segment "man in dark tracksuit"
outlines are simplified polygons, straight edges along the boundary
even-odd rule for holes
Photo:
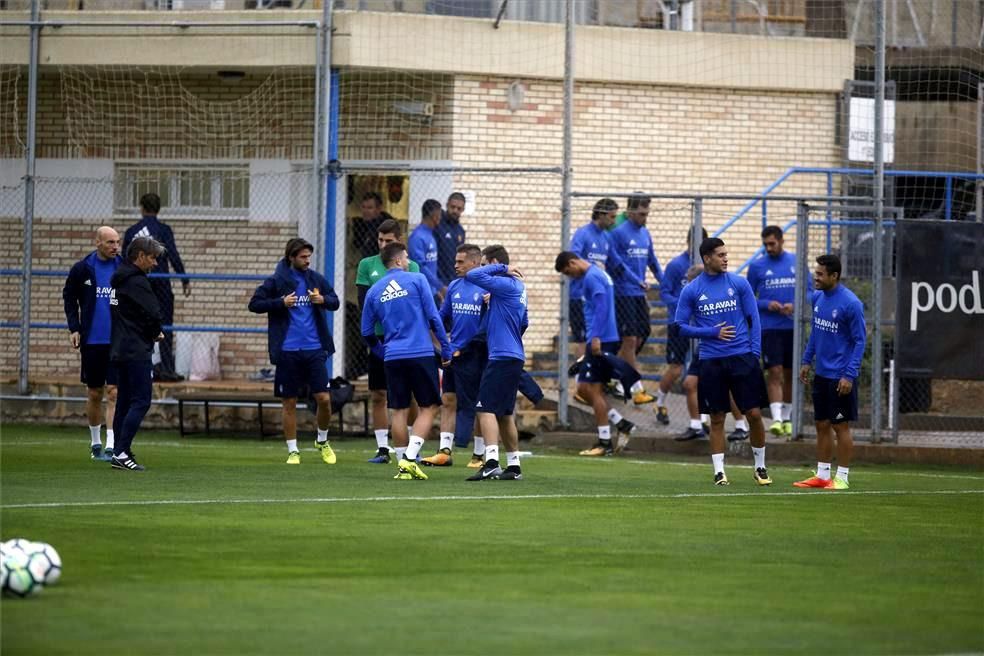
[[[126,254],[130,243],[137,237],[151,237],[165,248],[164,254],[151,273],[166,274],[170,272],[168,262],[172,265],[176,274],[185,274],[185,268],[177,249],[172,229],[157,218],[162,203],[159,196],[153,193],[149,193],[142,196],[140,200],[142,219],[125,231],[121,250]],[[155,379],[164,382],[173,382],[183,380],[175,371],[175,362],[173,348],[173,334],[170,330],[165,333],[165,338],[160,344],[161,363],[155,374]],[[164,325],[172,325],[174,317],[174,299],[170,279],[164,278],[155,278],[150,281],[161,308],[161,315]],[[183,292],[185,296],[190,295],[190,282],[186,279],[182,279]]]
[[[118,382],[118,393],[114,424],[116,441],[114,454],[110,461],[113,468],[130,471],[144,471],[144,467],[137,462],[131,447],[133,439],[150,406],[152,387],[152,355],[154,343],[163,340],[160,306],[147,274],[156,267],[158,257],[164,254],[164,248],[158,241],[148,237],[136,237],[128,247],[126,260],[112,276],[110,303],[112,311],[112,327],[110,357],[117,370]]]
[[[287,242],[284,258],[278,262],[275,272],[256,289],[248,305],[250,312],[268,315],[268,346],[271,363],[276,366],[274,392],[283,402],[283,428],[288,454],[287,464],[300,464],[296,424],[296,402],[303,389],[309,388],[317,404],[317,445],[324,463],[335,464],[336,457],[327,439],[331,412],[327,360],[334,352],[333,340],[328,328],[327,313],[339,309],[340,302],[332,287],[322,275],[309,267],[314,247],[304,239],[294,238]]]
[[[455,264],[457,249],[465,243],[466,232],[460,221],[466,203],[465,196],[459,192],[453,192],[448,199],[435,233],[438,249],[438,277],[446,287],[458,277]]]
[[[112,227],[103,226],[96,230],[94,250],[75,264],[70,271],[63,290],[64,307],[72,347],[80,351],[81,361],[81,381],[88,387],[86,409],[90,433],[90,455],[93,460],[110,461],[114,447],[113,413],[116,400],[116,372],[110,365],[111,311],[110,301],[112,276],[124,260],[119,256],[120,236]],[[101,440],[102,404],[104,393],[107,399],[106,421],[107,429],[106,449],[103,451]]]

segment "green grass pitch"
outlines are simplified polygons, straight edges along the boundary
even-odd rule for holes
[[[119,472],[88,459],[86,430],[6,425],[2,428],[0,497],[2,538],[23,537],[53,543],[64,559],[62,582],[27,600],[4,599],[0,608],[0,647],[4,654],[762,654],[932,654],[984,652],[984,472],[962,469],[855,466],[849,492],[795,490],[790,483],[810,474],[806,467],[770,466],[774,485],[759,490],[746,463],[729,463],[730,488],[713,487],[709,461],[618,458],[586,461],[563,451],[543,451],[524,461],[524,481],[465,483],[464,457],[450,469],[428,470],[430,481],[394,481],[395,466],[370,465],[371,441],[337,442],[338,465],[325,466],[307,441],[301,467],[287,467],[282,442],[177,437],[173,432],[143,432],[134,444],[146,473]]]

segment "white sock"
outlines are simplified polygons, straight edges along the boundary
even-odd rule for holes
[[[408,435],[412,435],[414,434],[413,430],[413,426],[408,426],[407,429],[407,433]]]
[[[756,447],[752,446],[752,451],[756,468],[765,468],[765,447]]]
[[[771,414],[773,421],[782,421],[783,411],[783,404],[780,402],[771,402],[769,405]]]
[[[328,436],[328,430],[319,428],[317,430],[317,437],[316,439],[318,443],[323,443],[327,442]]]
[[[598,426],[597,428],[599,440],[605,442],[610,441],[610,427],[607,425],[603,426]]]
[[[700,416],[700,420],[702,424],[709,424],[710,420],[710,415],[706,414],[701,414]]]
[[[450,432],[440,432],[440,449],[445,449],[451,450],[453,443],[454,433]]]
[[[701,430],[703,426],[700,419],[691,419],[690,422],[690,427],[693,429],[697,430]]]
[[[90,434],[91,446],[101,446],[101,425],[97,425],[93,426],[89,426]]]
[[[511,466],[520,467],[520,459],[519,452],[518,451],[514,452],[506,452],[507,460],[507,466]]]
[[[817,467],[816,476],[823,480],[830,480],[831,476],[831,463],[825,462],[818,462]]]
[[[419,436],[411,435],[408,446],[405,452],[405,458],[412,461],[417,459],[425,440]]]
[[[296,439],[287,439],[286,442],[286,446],[289,452],[298,452],[297,441]]]
[[[125,459],[129,457],[128,453],[124,451],[125,452],[119,453],[121,454],[116,454],[116,458],[121,460]]]
[[[640,381],[635,382],[630,389],[630,393],[636,394],[645,391],[643,385]]]
[[[395,448],[396,456],[398,461],[403,459],[405,456],[405,452],[407,451],[407,447],[397,447]]]
[[[477,456],[484,456],[485,452],[485,442],[483,437],[479,436],[475,436],[474,439],[473,454]]]
[[[389,438],[388,429],[378,429],[374,431],[378,449],[388,449],[388,440]]]
[[[623,420],[623,416],[615,409],[610,409],[608,413],[608,418],[612,423],[617,424]]]
[[[840,478],[846,482],[848,481],[849,473],[849,467],[838,466],[836,473],[836,477]]]
[[[657,406],[665,406],[666,396],[667,398],[667,393],[662,391],[658,389],[656,395],[656,402]]]
[[[719,473],[724,473],[724,453],[719,453],[717,454],[712,454],[711,457],[715,475]]]
[[[106,449],[112,451],[114,448],[115,441],[114,434],[114,430],[111,428],[107,428],[106,435]]]
[[[743,417],[742,419],[736,420],[735,425],[735,429],[741,429],[747,432],[749,431],[749,425],[747,419]]]
[[[494,459],[497,463],[499,459],[499,448],[497,444],[495,445],[487,445],[485,448],[485,458],[486,462]]]
[[[783,403],[783,421],[791,421],[792,403]]]

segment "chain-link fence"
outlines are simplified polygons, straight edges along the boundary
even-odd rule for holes
[[[79,360],[69,344],[62,290],[70,267],[93,251],[97,227],[108,226],[117,230],[124,248],[136,234],[157,237],[169,248],[152,280],[166,329],[154,356],[158,380],[269,378],[265,318],[245,311],[252,291],[273,270],[287,240],[301,233],[313,237],[321,224],[320,189],[318,66],[298,64],[317,61],[321,40],[318,21],[272,21],[257,25],[235,20],[192,23],[180,28],[164,23],[100,22],[80,13],[81,21],[69,21],[60,35],[71,41],[102,37],[107,61],[142,37],[146,56],[162,41],[180,34],[208,53],[212,68],[191,66],[177,58],[142,56],[132,63],[99,64],[68,61],[40,66],[32,79],[32,67],[8,63],[28,59],[29,25],[5,25],[0,53],[0,217],[5,262],[0,283],[9,300],[2,318],[0,369],[40,382],[78,378]],[[141,224],[140,200],[147,193],[160,197],[159,223]],[[24,296],[23,271],[30,264],[30,297]],[[25,324],[31,328],[26,353],[19,344]],[[263,68],[241,66],[251,56],[266,62]]]
[[[553,270],[553,257],[559,249],[560,198],[561,180],[559,169],[511,168],[493,169],[436,167],[400,170],[368,167],[345,169],[339,182],[344,192],[343,197],[346,232],[344,295],[345,314],[343,367],[347,377],[359,379],[368,373],[368,354],[359,330],[359,286],[366,288],[376,281],[368,274],[359,281],[359,264],[363,259],[377,254],[375,227],[381,219],[392,218],[399,223],[402,241],[408,244],[410,257],[430,280],[437,304],[444,301],[447,285],[456,277],[453,264],[456,247],[469,243],[483,248],[495,244],[504,245],[512,263],[522,269],[529,294],[531,324],[524,337],[528,355],[554,352],[559,314],[555,301],[561,282]],[[457,221],[447,216],[447,203],[453,193],[465,197],[464,211]],[[424,222],[423,209],[426,202],[435,201],[441,208],[437,226]],[[426,245],[433,240],[437,252],[427,252]],[[548,371],[555,373],[556,363]]]
[[[310,170],[290,173],[252,175],[251,186],[284,191],[278,200],[272,194],[252,203],[252,217],[262,212],[265,204],[271,215],[269,220],[222,216],[193,218],[165,201],[159,219],[173,233],[173,245],[160,262],[167,261],[170,273],[152,273],[152,284],[162,311],[167,338],[154,358],[164,381],[177,374],[189,379],[216,378],[247,379],[268,366],[265,318],[245,310],[254,288],[272,272],[287,240],[297,234],[297,223],[291,220],[290,206],[307,194],[291,195],[289,190],[310,185]],[[123,241],[142,218],[129,204],[114,213],[112,198],[120,198],[119,178],[90,179],[38,177],[37,201],[33,229],[34,254],[31,293],[31,378],[44,381],[77,373],[78,357],[69,346],[63,292],[69,268],[92,252],[97,228],[105,225],[115,229]],[[20,323],[21,294],[20,269],[4,269],[1,285],[9,301],[4,317],[2,363],[3,371],[18,371],[17,329]],[[154,173],[153,179],[132,183],[141,193],[159,193],[166,200],[168,187],[178,188],[177,194],[210,192],[179,189],[188,180],[177,173]],[[3,220],[4,262],[18,262],[24,243],[24,222],[10,216]],[[228,183],[211,180],[213,191]],[[162,229],[151,225],[149,230],[159,237]],[[14,187],[11,195],[23,194],[23,187]],[[275,207],[281,207],[281,216],[275,217]]]
[[[300,234],[315,243],[317,267],[332,276],[344,307],[334,318],[335,371],[359,379],[366,367],[364,346],[354,330],[358,313],[357,265],[372,246],[371,216],[361,202],[371,192],[408,233],[418,226],[423,201],[462,192],[469,203],[462,221],[469,242],[505,244],[528,277],[532,325],[526,339],[532,368],[549,387],[565,369],[558,361],[562,285],[551,264],[564,235],[588,223],[597,202],[610,196],[621,219],[633,189],[652,195],[645,226],[661,268],[686,250],[686,232],[695,218],[727,241],[736,271],[759,252],[763,225],[794,226],[797,199],[868,197],[876,192],[872,174],[875,144],[885,144],[885,204],[913,218],[974,219],[981,215],[981,5],[932,0],[889,3],[881,26],[867,0],[697,0],[629,2],[501,0],[144,0],[39,0],[40,22],[31,22],[29,0],[0,0],[0,215],[4,261],[0,289],[30,308],[25,316],[16,300],[7,304],[0,333],[0,368],[12,376],[29,355],[31,378],[74,376],[77,365],[66,346],[60,295],[65,270],[90,250],[94,228],[107,224],[122,232],[139,219],[138,196],[152,191],[163,198],[162,219],[173,229],[185,274],[158,285],[166,305],[173,295],[174,369],[192,377],[196,352],[216,353],[222,379],[268,378],[263,318],[243,311],[253,286],[272,271],[287,238]],[[651,393],[663,377],[669,318],[647,259],[648,336],[638,302],[620,303],[620,314],[638,323],[636,362]],[[933,380],[928,410],[926,383],[898,384],[903,422],[941,414],[975,393],[972,388]],[[863,270],[864,230],[845,212],[813,206],[815,218],[826,222],[808,242],[832,251],[848,240],[851,272]],[[874,135],[877,28],[886,27],[885,133]],[[674,383],[669,426],[644,422],[656,432],[682,429],[687,416]],[[18,329],[27,321],[35,325],[27,350],[20,349]],[[31,64],[32,26],[47,57]],[[26,244],[32,297],[21,296]],[[569,4],[573,23],[590,29],[562,29]],[[567,44],[576,44],[574,60],[564,63]],[[282,13],[238,9],[293,9]]]
[[[930,375],[911,375],[900,367],[895,357],[897,328],[898,268],[908,264],[900,260],[896,240],[895,221],[905,217],[901,208],[886,208],[880,234],[871,208],[861,206],[829,207],[811,205],[802,207],[799,226],[808,225],[805,235],[796,239],[797,248],[809,254],[800,264],[802,276],[810,275],[819,255],[831,253],[839,256],[843,265],[842,284],[856,294],[864,306],[867,329],[867,342],[857,382],[859,402],[858,434],[862,439],[889,440],[904,444],[979,447],[984,420],[980,399],[984,391],[984,382],[963,380],[950,380]],[[802,419],[798,433],[814,435],[813,411],[809,390],[796,383],[801,400]],[[805,302],[797,316],[803,327],[799,352],[804,348],[812,325],[812,306]]]

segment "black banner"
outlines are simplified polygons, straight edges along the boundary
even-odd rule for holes
[[[897,264],[899,298],[897,316],[897,365],[904,375],[921,374],[938,378],[984,380],[984,223],[947,221],[905,220],[897,222]]]

